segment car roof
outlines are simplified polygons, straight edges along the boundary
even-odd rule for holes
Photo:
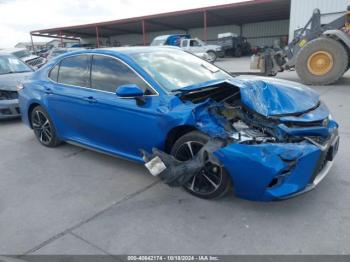
[[[5,48],[7,49],[2,49],[0,52],[6,53],[9,54],[7,53],[12,53],[14,52],[28,50],[25,48]]]
[[[176,46],[135,46],[133,47],[112,47],[108,48],[88,49],[78,50],[63,54],[59,57],[63,58],[64,57],[73,55],[78,54],[88,54],[95,53],[106,54],[127,55],[139,53],[146,53],[172,49],[170,50],[182,50],[182,49]]]
[[[93,50],[110,51],[123,54],[132,54],[139,53],[154,52],[166,50],[172,49],[170,50],[180,50],[182,49],[176,46],[135,46],[133,47],[117,47],[109,48],[91,49]]]
[[[71,50],[76,51],[82,50],[86,50],[86,48],[76,47],[53,47],[55,48],[50,49],[54,51],[59,50],[69,50],[67,51]]]

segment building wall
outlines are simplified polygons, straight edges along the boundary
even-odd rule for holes
[[[208,42],[210,43],[214,43],[217,41],[217,37],[219,33],[223,33],[230,32],[240,35],[240,26],[236,25],[223,25],[225,26],[208,27],[207,30]],[[190,33],[192,37],[196,37],[202,39],[204,38],[204,29],[202,28],[194,28],[189,30],[189,35]]]
[[[288,35],[289,27],[289,20],[280,20],[278,21],[269,21],[265,22],[255,23],[244,24],[242,27],[242,32],[244,37],[247,37],[248,41],[250,42],[252,46],[272,46],[276,40],[280,40],[280,38]]]
[[[289,39],[292,40],[296,29],[304,27],[312,15],[314,9],[319,8],[322,15],[321,19],[321,23],[326,23],[331,21],[335,19],[341,15],[346,11],[348,5],[350,5],[350,0],[291,0],[290,26],[289,31]]]
[[[216,43],[218,34],[220,33],[231,32],[240,35],[241,30],[242,30],[243,36],[247,37],[252,46],[263,45],[273,45],[274,41],[279,39],[283,36],[288,36],[289,20],[280,20],[278,21],[270,21],[257,23],[243,24],[242,29],[238,25],[229,25],[212,27],[208,27],[208,43]],[[113,36],[109,38],[100,38],[102,45],[110,45],[114,46],[121,45],[142,45],[143,42],[142,35],[138,34],[124,34],[126,35]],[[166,30],[168,31],[152,32],[146,34],[146,40],[148,44],[157,36],[171,34],[185,34],[187,31],[179,30]],[[188,30],[188,32],[193,37],[204,38],[204,31],[202,27],[200,28],[193,28]],[[96,38],[86,38],[82,39],[82,43],[95,43]]]

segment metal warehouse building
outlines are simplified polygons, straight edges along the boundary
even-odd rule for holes
[[[97,23],[31,31],[31,36],[37,36],[79,40],[83,43],[90,43],[99,46],[144,45],[148,45],[155,36],[168,34],[185,33],[208,42],[215,42],[219,33],[231,32],[246,37],[252,46],[273,45],[274,41],[289,36],[289,40],[293,39],[294,30],[304,26],[311,16],[315,7],[320,8],[322,15],[322,22],[327,22],[344,13],[350,4],[350,0],[254,0],[242,2],[166,13]]]

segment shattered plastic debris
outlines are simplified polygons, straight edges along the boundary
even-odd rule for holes
[[[157,156],[145,164],[146,167],[150,172],[153,176],[156,176],[160,174],[160,173],[166,169],[166,167],[163,161]]]
[[[160,158],[166,168],[162,170],[159,168],[159,177],[167,184],[172,187],[181,186],[185,185],[186,183],[204,167],[207,162],[216,164],[214,165],[222,166],[217,159],[213,154],[213,153],[225,145],[222,139],[213,138],[208,141],[199,151],[192,159],[185,161],[180,161],[176,159],[172,156],[158,149],[154,148],[152,150],[152,155],[142,150],[141,152],[146,163],[145,165],[153,175],[152,165],[148,163],[157,162],[157,165],[159,165],[157,158]],[[151,166],[151,169],[148,168]]]

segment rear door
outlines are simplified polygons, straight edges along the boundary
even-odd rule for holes
[[[89,141],[89,136],[88,136],[90,124],[85,113],[94,103],[94,91],[90,89],[90,81],[91,55],[78,55],[65,58],[51,70],[49,76],[54,83],[46,86],[47,97],[49,114],[52,116],[59,134],[65,139],[78,141],[84,143]]]

